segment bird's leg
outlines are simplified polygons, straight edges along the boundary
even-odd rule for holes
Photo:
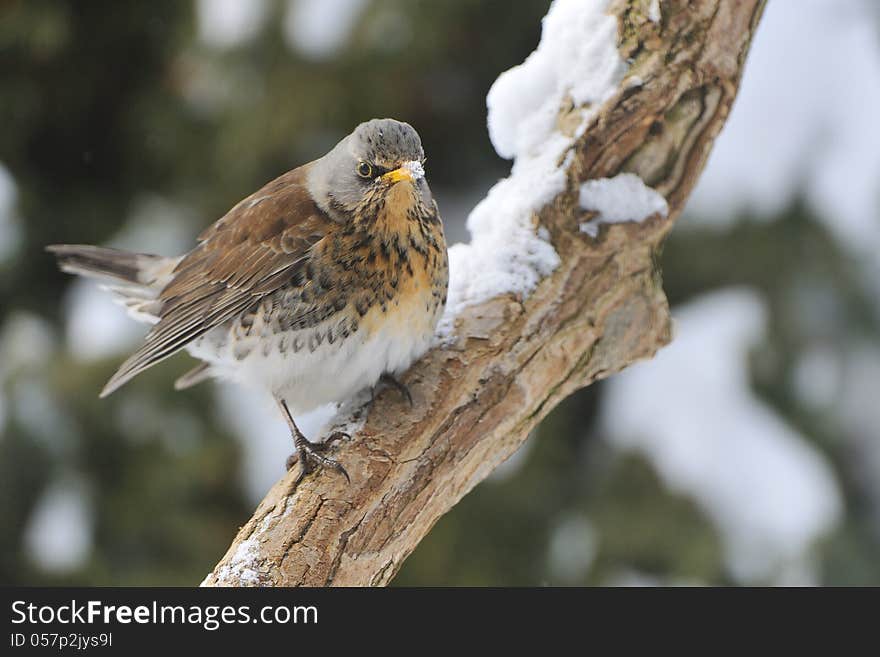
[[[287,460],[286,466],[289,471],[296,463],[300,462],[300,472],[293,485],[294,489],[304,477],[314,471],[319,467],[327,467],[334,470],[345,477],[350,484],[350,478],[343,466],[333,459],[323,456],[321,452],[326,451],[331,441],[348,435],[341,432],[334,433],[325,443],[313,444],[303,435],[296,425],[285,400],[276,395],[276,401],[281,409],[292,435],[295,451]]]
[[[401,396],[406,399],[410,407],[414,406],[412,396],[409,388],[390,373],[383,373],[380,377],[377,383],[376,388],[388,387],[393,388],[398,391]]]

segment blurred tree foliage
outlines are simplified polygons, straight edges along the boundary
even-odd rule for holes
[[[505,174],[509,165],[495,156],[485,133],[485,94],[499,72],[522,61],[536,45],[548,0],[372,0],[360,16],[348,43],[329,59],[305,59],[286,43],[281,27],[286,2],[269,2],[269,15],[257,38],[223,50],[198,41],[193,4],[168,0],[64,2],[10,0],[0,5],[0,161],[14,176],[23,239],[19,248],[0,264],[0,325],[25,310],[57,327],[46,354],[0,370],[7,409],[0,449],[0,579],[3,584],[194,584],[210,570],[252,508],[240,485],[240,446],[220,420],[210,385],[175,395],[170,383],[187,365],[179,358],[153,369],[119,394],[99,401],[96,394],[119,360],[84,361],[67,352],[60,334],[62,297],[70,281],[41,250],[51,242],[104,243],[120,232],[145,194],[169,200],[182,209],[183,233],[192,236],[267,180],[322,153],[360,121],[376,116],[400,117],[418,127],[430,158],[429,171],[442,210],[445,190],[471,190]],[[727,582],[716,532],[692,501],[667,491],[646,461],[612,452],[593,428],[600,385],[571,397],[542,424],[518,465],[484,483],[442,519],[402,569],[396,584],[595,584],[638,573],[667,581]],[[822,283],[840,316],[830,331],[878,331],[847,258],[801,207],[795,207],[779,223],[740,224],[729,232],[676,231],[663,257],[666,285],[673,303],[726,283],[749,283],[765,293],[772,302],[771,362],[756,370],[756,386],[839,466],[851,514],[822,552],[828,582],[880,582],[877,538],[861,482],[846,475],[848,456],[833,432],[786,393],[794,348],[815,336],[788,312],[794,288],[805,276]],[[28,553],[23,535],[39,498],[56,478],[72,471],[86,481],[94,514],[93,546],[84,565],[62,575],[41,570]],[[591,562],[561,570],[547,558],[555,534],[566,522],[593,544]],[[54,422],[34,422],[19,401],[37,396]]]

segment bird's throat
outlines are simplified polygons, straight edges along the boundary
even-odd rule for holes
[[[418,221],[420,212],[419,193],[410,181],[402,181],[392,185],[384,196],[384,200],[376,214],[374,229],[377,233],[386,235],[401,234],[409,235],[414,223]]]

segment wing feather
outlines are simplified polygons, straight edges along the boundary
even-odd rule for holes
[[[221,326],[259,303],[262,298],[278,290],[294,278],[309,259],[313,248],[332,228],[335,223],[319,209],[306,190],[304,167],[283,175],[241,202],[199,236],[199,245],[179,261],[169,281],[159,294],[159,319],[149,332],[142,347],[123,363],[102,391],[101,397],[108,395],[148,368],[169,357],[212,329]]]

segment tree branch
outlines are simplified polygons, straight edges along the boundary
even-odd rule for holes
[[[364,426],[334,447],[353,482],[327,473],[309,476],[293,491],[294,470],[273,486],[204,585],[382,585],[389,582],[405,559],[442,515],[519,448],[530,432],[567,394],[649,356],[670,340],[670,315],[654,258],[693,187],[735,97],[745,57],[764,4],[763,0],[662,0],[662,21],[649,20],[651,0],[615,0],[609,8],[619,19],[618,50],[630,67],[616,94],[599,109],[580,138],[574,135],[586,109],[569,104],[558,112],[558,130],[572,133],[574,158],[568,169],[566,189],[538,213],[538,222],[548,230],[562,264],[524,301],[508,294],[465,309],[456,319],[453,344],[432,350],[404,376],[416,402],[411,410],[395,391],[382,392],[373,403],[358,409]],[[585,180],[615,176],[620,172],[633,172],[667,198],[669,216],[654,215],[641,223],[604,225],[595,239],[579,231],[579,224],[590,217],[578,205],[578,188]]]

